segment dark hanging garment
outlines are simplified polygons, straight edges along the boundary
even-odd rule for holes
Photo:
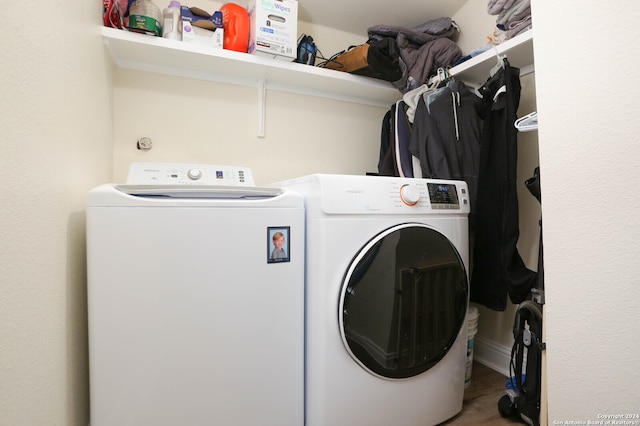
[[[518,202],[516,188],[517,146],[516,112],[519,104],[521,87],[519,77],[519,69],[510,66],[508,60],[504,58],[504,67],[499,70],[479,89],[483,99],[483,109],[484,123],[481,141],[476,213],[476,222],[471,289],[471,301],[498,311],[505,311],[507,293],[513,303],[518,304],[525,300],[536,280],[536,273],[527,268],[517,250],[519,234]]]
[[[482,119],[478,114],[478,105],[482,100],[461,81],[450,81],[446,87],[440,89],[429,104],[423,95],[417,103],[409,147],[412,154],[419,159],[423,177],[438,179],[447,179],[464,180],[468,185],[471,203],[470,224],[474,223],[479,162]]]
[[[403,177],[414,178],[411,152],[409,149],[409,143],[411,135],[411,124],[408,120],[406,114],[407,107],[404,101],[397,101],[385,115],[382,122],[381,145],[378,166],[378,174],[384,176]]]
[[[404,101],[399,101],[396,103],[395,120],[395,127],[396,133],[394,139],[396,147],[396,162],[400,177],[413,178],[414,176],[413,172],[412,155],[409,148],[412,129],[406,114],[407,107]]]
[[[395,133],[395,112],[396,104],[393,104],[390,109],[385,115],[382,122],[381,141],[378,168],[379,175],[384,176],[399,176],[395,159],[395,141],[394,137]]]

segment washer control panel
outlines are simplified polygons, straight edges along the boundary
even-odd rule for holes
[[[243,167],[182,163],[133,163],[130,167],[127,179],[127,184],[134,185],[196,185],[219,186],[233,186],[254,187],[255,183],[250,169]]]

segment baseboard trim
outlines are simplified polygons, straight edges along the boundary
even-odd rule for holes
[[[476,335],[474,338],[474,352],[473,356],[474,360],[508,377],[510,376],[509,368],[511,357],[511,348],[497,343],[491,340]]]

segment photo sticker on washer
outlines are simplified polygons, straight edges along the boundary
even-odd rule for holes
[[[267,255],[267,259],[268,263],[290,262],[290,250],[289,241],[290,227],[268,227],[267,237],[268,235],[267,248],[268,248]]]

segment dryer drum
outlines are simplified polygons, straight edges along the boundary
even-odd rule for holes
[[[389,229],[372,239],[354,258],[344,278],[339,311],[341,332],[346,349],[354,359],[366,370],[375,375],[392,379],[409,378],[423,373],[439,362],[447,353],[460,333],[465,319],[469,289],[466,271],[461,257],[456,249],[446,237],[434,229],[422,224],[404,224]]]

